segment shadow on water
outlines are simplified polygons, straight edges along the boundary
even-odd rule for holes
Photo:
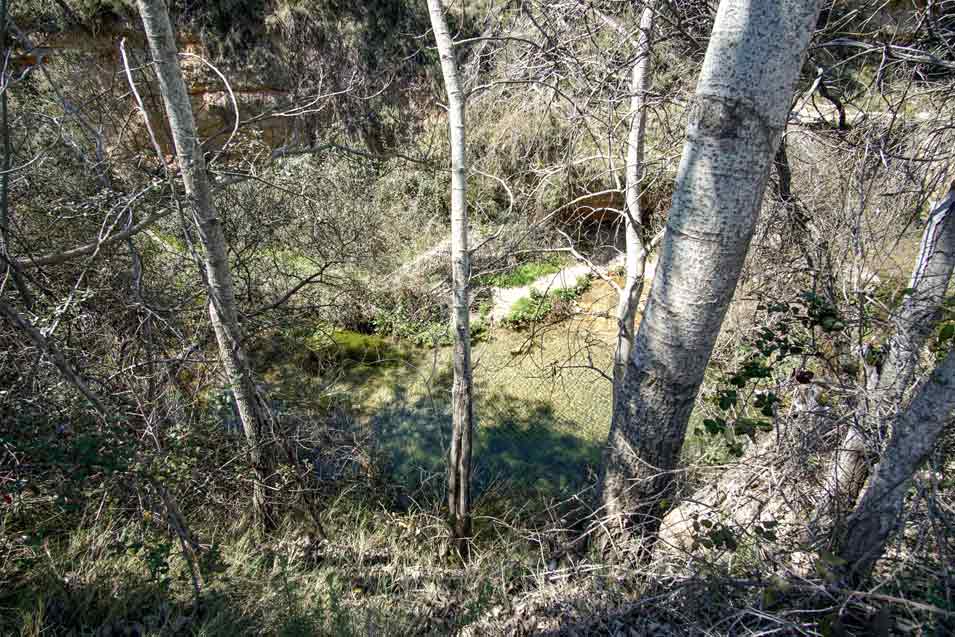
[[[493,483],[502,482],[550,496],[563,496],[584,485],[599,460],[600,446],[571,434],[576,424],[556,417],[552,404],[541,400],[530,401],[496,392],[476,397],[476,420],[474,462],[474,495],[478,496]],[[444,472],[450,433],[451,412],[446,392],[435,391],[433,395],[441,397],[406,401],[404,392],[398,391],[394,402],[381,408],[371,419],[379,451],[388,464],[393,478],[413,483]]]
[[[340,331],[318,336],[305,329],[296,340],[277,334],[257,351],[260,372],[270,381],[268,396],[275,412],[300,411],[307,406],[328,418],[329,408],[340,403],[350,415],[346,420],[357,426],[370,428],[377,455],[390,478],[414,489],[429,481],[442,485],[451,428],[450,389],[451,384],[450,351],[445,349],[427,351],[401,346],[379,336]],[[587,417],[581,410],[549,400],[545,386],[520,374],[478,382],[475,389],[474,496],[486,492],[490,484],[503,484],[549,496],[565,496],[586,484],[600,457],[600,446],[577,418]],[[214,406],[226,428],[238,432],[240,422],[228,391]]]

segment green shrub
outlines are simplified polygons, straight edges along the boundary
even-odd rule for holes
[[[542,320],[557,321],[567,318],[574,313],[573,302],[590,287],[591,283],[589,277],[581,276],[573,287],[555,289],[545,294],[537,290],[532,290],[530,296],[518,300],[502,323],[513,328],[520,328]]]
[[[523,327],[532,323],[538,322],[548,315],[552,311],[552,307],[549,297],[541,294],[536,291],[532,291],[530,296],[519,299],[513,306],[507,317],[501,322],[515,328]]]
[[[416,311],[404,303],[399,303],[393,307],[381,310],[373,317],[372,322],[376,333],[395,337],[421,347],[437,344],[442,345],[450,344],[451,339],[448,318],[429,312]]]
[[[573,301],[578,298],[591,287],[591,279],[585,275],[580,275],[573,287],[561,288],[554,290],[550,294],[557,299],[564,301]]]
[[[557,259],[550,259],[542,261],[536,261],[524,263],[506,272],[481,277],[479,284],[495,287],[505,288],[522,287],[530,284],[542,277],[551,274],[555,274],[561,270],[561,262]]]

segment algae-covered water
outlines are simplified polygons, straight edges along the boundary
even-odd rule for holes
[[[581,314],[556,323],[535,325],[521,331],[493,327],[473,348],[475,409],[474,479],[477,492],[502,482],[545,494],[566,496],[592,479],[609,426],[611,386],[606,376],[610,370],[613,330],[609,320]],[[320,418],[330,404],[347,412],[346,422],[372,444],[390,479],[403,482],[442,481],[450,431],[451,348],[447,347],[417,348],[377,336],[337,331],[322,336],[294,334],[270,351],[259,351],[259,368],[272,396]],[[599,286],[594,286],[581,301],[596,306],[601,302]]]
[[[579,313],[558,322],[538,323],[519,331],[492,326],[473,347],[475,411],[474,481],[478,493],[501,482],[546,495],[565,496],[592,481],[609,427],[612,389],[609,379],[616,325],[610,317],[616,302],[615,292],[602,281],[596,281],[578,300]],[[355,428],[361,439],[371,440],[371,449],[390,479],[406,483],[443,482],[450,429],[451,348],[444,346],[420,348],[379,336],[305,328],[259,349],[256,362],[272,396],[321,421],[333,405],[345,417],[338,422]]]
[[[554,495],[565,494],[586,483],[595,468],[609,427],[611,386],[603,374],[608,372],[612,351],[602,338],[592,335],[581,321],[569,321],[520,332],[493,330],[486,341],[474,347],[476,445],[474,453],[475,483],[478,491],[499,480]],[[374,381],[355,387],[366,425],[374,431],[374,440],[395,477],[416,480],[443,473],[450,429],[450,347],[423,351],[400,366],[385,371]]]

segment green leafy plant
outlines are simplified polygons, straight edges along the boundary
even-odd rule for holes
[[[726,448],[731,456],[742,457],[745,448],[738,437],[745,436],[754,442],[757,433],[771,430],[780,399],[773,391],[759,388],[779,371],[790,357],[801,355],[807,350],[802,335],[797,333],[797,326],[813,327],[825,322],[835,332],[838,313],[820,297],[812,293],[805,293],[799,297],[801,301],[792,303],[772,302],[758,306],[758,311],[765,313],[764,324],[744,340],[743,350],[747,353],[734,369],[724,373],[715,392],[708,399],[715,407],[718,413],[703,419],[702,426],[695,431],[698,435],[721,436],[725,439]]]
[[[573,287],[558,288],[545,294],[537,290],[531,290],[530,296],[521,298],[515,303],[507,317],[501,323],[513,328],[521,328],[545,320],[557,321],[570,316],[574,311],[573,302],[589,288],[591,284],[589,277],[581,276]]]
[[[732,529],[718,521],[707,519],[699,519],[697,515],[692,519],[693,537],[693,546],[694,550],[700,547],[708,549],[725,550],[734,551],[739,545],[737,535]]]
[[[841,332],[846,326],[845,320],[841,316],[837,308],[826,298],[814,292],[804,292],[801,297],[805,310],[805,315],[800,318],[808,326],[820,328],[823,332],[828,333]]]
[[[539,322],[551,312],[552,308],[552,303],[548,296],[534,290],[528,297],[524,297],[515,302],[508,315],[503,319],[502,323],[508,326],[516,328],[524,327],[532,323]]]
[[[127,551],[138,556],[148,569],[150,580],[164,590],[168,589],[172,581],[170,574],[170,561],[173,545],[167,538],[154,542],[137,542],[128,546]]]
[[[375,332],[380,335],[391,336],[414,344],[418,346],[447,345],[451,344],[450,318],[446,305],[436,303],[432,300],[404,292],[399,292],[389,298],[382,300],[377,311],[371,320]]]
[[[505,272],[479,277],[478,284],[494,287],[507,288],[522,287],[530,284],[544,276],[558,273],[562,267],[559,259],[553,258],[541,261],[532,261],[521,264]]]

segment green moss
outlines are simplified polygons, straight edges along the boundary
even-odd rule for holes
[[[343,361],[365,362],[381,359],[400,354],[380,336],[363,334],[346,330],[338,330],[330,336],[331,344],[325,348],[337,358]]]

